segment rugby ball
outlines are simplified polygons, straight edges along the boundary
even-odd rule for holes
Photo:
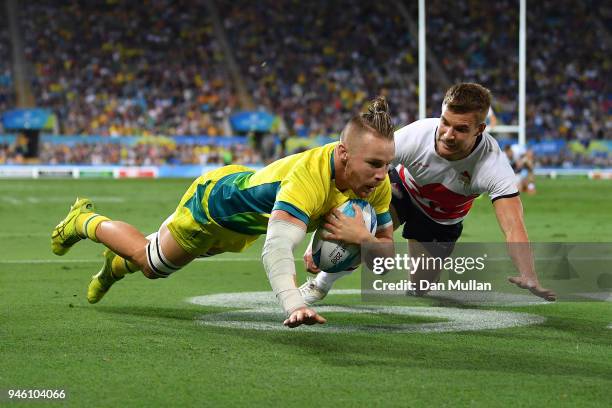
[[[328,240],[323,238],[323,234],[327,232],[322,225],[313,235],[311,247],[313,259],[314,263],[322,270],[329,273],[335,273],[343,271],[356,269],[361,262],[360,245],[348,244],[340,241]],[[366,201],[358,199],[351,199],[336,208],[349,217],[355,217],[354,204],[358,205],[362,211],[365,225],[372,235],[376,234],[377,222],[376,213],[372,206]]]

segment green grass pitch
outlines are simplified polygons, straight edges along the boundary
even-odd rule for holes
[[[191,180],[0,180],[0,391],[0,406],[159,407],[180,406],[413,406],[609,406],[612,398],[612,310],[610,302],[564,302],[543,306],[489,307],[484,309],[528,314],[546,319],[540,324],[510,328],[436,333],[375,333],[367,329],[376,325],[419,324],[442,320],[420,316],[356,314],[342,309],[326,314],[331,323],[317,332],[284,329],[267,331],[202,325],[200,317],[237,310],[232,304],[205,306],[187,302],[188,298],[213,294],[270,290],[259,257],[261,240],[243,255],[229,254],[191,264],[168,280],[147,281],[141,274],[126,277],[98,305],[89,305],[84,295],[89,278],[101,265],[101,247],[91,242],[80,243],[63,258],[53,256],[49,246],[49,232],[63,216],[76,195],[93,197],[100,213],[132,223],[144,232],[153,232],[174,207]],[[523,197],[530,238],[535,241],[612,242],[612,182],[572,178],[538,181],[538,195]],[[503,241],[489,199],[481,198],[465,222],[463,241]],[[68,398],[62,402],[8,401],[7,389],[24,389],[65,389]],[[358,308],[359,295],[330,295],[328,303]],[[337,283],[340,289],[358,289],[360,279],[356,274]],[[408,306],[433,306],[430,299],[407,299]],[[330,330],[335,327],[360,327],[353,333],[337,333]],[[299,281],[306,279],[301,263],[297,262]],[[459,313],[478,313],[478,309],[463,308]],[[244,316],[245,321],[258,319],[257,313]]]

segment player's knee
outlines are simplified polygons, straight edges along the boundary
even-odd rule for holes
[[[166,278],[181,268],[168,260],[167,256],[163,252],[162,247],[160,244],[159,233],[155,233],[146,246],[144,252],[146,263],[142,269],[144,275],[149,279]]]
[[[142,272],[145,277],[149,279],[157,279],[159,278],[148,265],[140,270],[142,271]]]

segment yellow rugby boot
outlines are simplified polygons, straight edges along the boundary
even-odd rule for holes
[[[65,218],[53,229],[51,237],[51,246],[53,253],[60,256],[66,254],[73,245],[82,239],[86,238],[85,236],[81,236],[77,231],[76,221],[79,214],[92,213],[94,212],[94,205],[91,200],[77,197],[76,201],[71,207],[69,212]]]
[[[108,291],[113,284],[119,280],[123,279],[124,276],[118,278],[113,275],[112,270],[112,262],[116,255],[110,249],[106,249],[103,253],[104,259],[104,263],[100,271],[95,276],[94,274],[88,286],[87,295],[87,301],[92,304],[99,302]]]

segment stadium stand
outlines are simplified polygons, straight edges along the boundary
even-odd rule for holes
[[[259,106],[273,110],[283,118],[291,133],[304,136],[338,133],[338,124],[343,123],[374,94],[386,95],[396,115],[396,124],[408,123],[416,118],[416,42],[403,27],[403,23],[390,2],[360,2],[349,0],[329,2],[273,1],[219,0],[221,17],[250,90]]]
[[[71,2],[36,1],[21,4],[21,23],[27,45],[26,54],[37,72],[34,81],[38,105],[50,108],[58,115],[63,133],[70,134],[124,135],[151,134],[195,134],[216,135],[230,133],[225,124],[227,116],[237,105],[232,84],[223,68],[223,60],[212,32],[210,21],[200,4],[188,1],[157,1],[143,5],[137,2]]]
[[[602,7],[604,2],[598,1],[572,2],[564,0],[534,2],[528,18],[528,33],[529,43],[528,52],[529,70],[527,86],[529,93],[529,134],[537,138],[561,138],[567,140],[577,139],[587,146],[591,139],[612,139],[612,122],[610,118],[612,107],[612,91],[610,79],[612,75],[612,67],[610,35],[606,30],[598,30],[598,16],[594,11]]]
[[[217,164],[258,164],[260,159],[253,149],[244,145],[238,145],[228,148],[212,145],[200,145],[152,144],[137,144],[133,146],[128,146],[117,143],[99,144],[77,144],[72,146],[48,144],[44,146],[40,161],[50,164],[87,164],[96,165],[111,164],[133,166],[167,165],[188,164],[204,165]]]
[[[7,18],[3,7],[0,7],[0,113],[5,111],[13,107],[15,103],[12,77],[10,63],[11,59],[10,52],[10,43],[8,29]],[[0,134],[4,131],[0,122]]]
[[[19,4],[20,24],[26,46],[24,51],[33,69],[32,85],[38,106],[51,109],[57,115],[61,134],[114,136],[153,135],[232,135],[228,116],[244,108],[228,70],[225,52],[231,52],[257,109],[269,111],[281,119],[273,131],[293,136],[330,136],[338,133],[338,124],[343,123],[372,96],[380,93],[388,97],[397,127],[414,121],[417,114],[417,41],[407,28],[406,19],[417,19],[417,2],[404,0],[401,4],[409,13],[397,13],[397,3],[344,0],[329,2],[215,0],[221,27],[230,49],[222,47],[205,1],[157,1],[144,4],[123,1],[65,2],[39,0]],[[544,0],[528,4],[528,28],[527,139],[548,144],[537,153],[541,164],[557,166],[593,165],[608,166],[612,163],[610,152],[612,95],[610,88],[610,8],[601,0],[578,2]],[[483,1],[466,0],[451,7],[441,0],[427,1],[428,58],[437,60],[449,82],[477,81],[492,89],[494,96],[494,109],[500,124],[517,124],[518,0]],[[126,146],[124,155],[132,162],[198,162],[194,147],[172,147],[144,150]],[[0,29],[0,110],[11,109],[13,101],[7,31]],[[446,84],[440,77],[428,75],[428,104],[430,115],[437,116]],[[85,158],[47,144],[40,160],[58,163],[74,163]],[[101,147],[88,153],[115,162],[114,149]],[[0,160],[8,161],[15,148],[5,144],[0,150]],[[0,21],[6,17],[0,9]]]
[[[518,124],[517,107],[518,77],[518,0],[503,0],[492,2],[478,2],[472,1],[458,2],[448,8],[448,3],[441,0],[428,0],[427,5],[427,20],[428,44],[435,58],[439,59],[451,82],[478,82],[491,89],[495,97],[494,108],[499,120],[506,124]],[[435,77],[431,77],[429,88],[430,100],[428,104],[429,115],[437,117],[440,113],[444,87]]]
[[[528,94],[527,121],[529,138],[579,140],[587,145],[590,139],[611,139],[609,118],[612,100],[609,78],[612,67],[609,38],[599,38],[601,34],[597,14],[592,12],[603,8],[604,2],[591,0],[583,2],[547,0],[528,4],[528,76],[527,90]],[[517,125],[518,53],[518,0],[502,0],[494,2],[471,1],[459,2],[450,8],[443,0],[429,0],[428,4],[428,41],[437,57],[442,59],[444,68],[453,82],[470,81],[482,83],[494,92],[494,110],[502,124]],[[438,115],[442,94],[434,92],[430,109],[431,115]],[[435,89],[440,87],[434,82]]]

